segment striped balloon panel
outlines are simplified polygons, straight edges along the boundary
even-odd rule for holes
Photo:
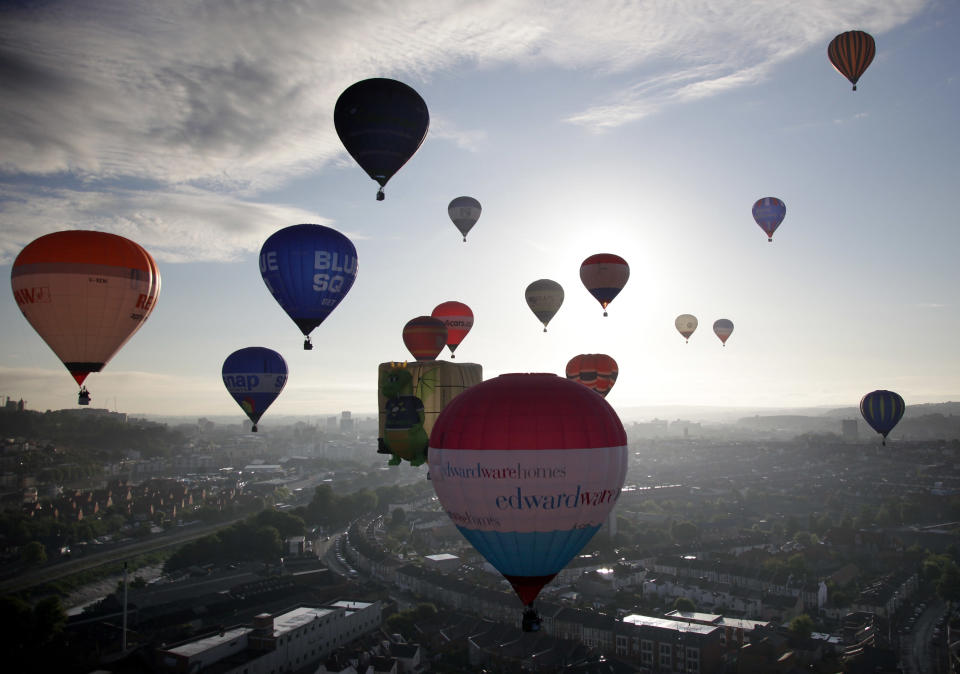
[[[160,276],[155,261],[141,246],[123,237],[103,232],[72,230],[45,235],[28,244],[16,258],[11,271],[11,284],[15,300],[25,317],[65,365],[80,385],[90,372],[99,372],[119,349],[132,337],[152,311],[160,291]]]
[[[612,254],[597,254],[587,258],[580,266],[580,277],[585,287],[601,304],[605,308],[620,292],[629,278],[629,266],[623,258]]]
[[[905,404],[903,398],[895,392],[886,390],[877,390],[865,395],[860,402],[861,414],[870,426],[885,438],[901,419],[905,411]]]
[[[408,321],[403,330],[402,337],[405,345],[417,361],[428,360],[434,360],[447,343],[447,331],[442,321],[431,316],[420,316]]]
[[[845,32],[836,36],[830,43],[828,47],[828,57],[833,66],[852,83],[854,91],[859,79],[871,63],[875,55],[876,49],[874,38],[866,32],[857,30]]]

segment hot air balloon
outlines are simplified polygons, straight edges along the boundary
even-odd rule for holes
[[[600,304],[604,311],[603,315],[607,316],[606,308],[620,292],[629,278],[629,266],[623,258],[613,254],[595,254],[584,260],[580,268],[580,276],[584,285]]]
[[[868,33],[858,30],[843,32],[832,39],[828,47],[828,57],[833,66],[853,84],[852,89],[856,92],[858,80],[871,63],[875,55],[876,50],[874,38]]]
[[[529,307],[544,326],[543,332],[547,332],[547,325],[557,312],[564,301],[564,292],[559,283],[549,279],[540,279],[528,285],[525,292],[525,298]]]
[[[431,316],[419,316],[407,322],[403,329],[402,337],[405,345],[417,361],[434,361],[447,342],[447,330],[442,320]]]
[[[451,354],[451,358],[455,358],[454,352],[473,326],[474,318],[472,311],[466,304],[456,301],[446,301],[435,307],[431,315],[441,320],[446,328],[447,332],[447,345]]]
[[[525,607],[524,630],[537,630],[540,623],[532,604],[543,587],[571,560],[602,526],[620,495],[627,469],[627,438],[616,412],[603,398],[579,384],[551,374],[507,374],[482,382],[462,392],[446,406],[431,431],[428,458],[431,480],[440,503],[460,532],[511,584]]]
[[[309,333],[324,321],[342,300],[354,283],[358,270],[358,261],[356,249],[348,238],[334,229],[319,224],[300,224],[281,229],[270,236],[262,246],[260,254],[260,271],[266,285],[276,300],[305,335],[304,350],[312,349]]]
[[[685,339],[688,343],[689,338],[697,328],[698,324],[697,318],[690,314],[680,314],[675,320],[675,327]]]
[[[752,213],[755,221],[768,236],[768,241],[772,242],[772,236],[783,220],[785,216],[786,210],[785,204],[782,200],[772,197],[766,197],[758,200],[753,204]]]
[[[885,445],[885,439],[901,419],[905,410],[905,404],[903,398],[895,392],[886,390],[875,390],[865,395],[860,402],[860,410],[863,417],[874,430],[882,435],[883,439],[882,444]]]
[[[258,432],[257,424],[264,413],[282,391],[287,380],[288,370],[286,362],[280,354],[268,348],[262,347],[247,347],[234,352],[227,357],[222,366],[222,376],[224,384],[230,394],[252,421],[252,432]]]
[[[732,321],[725,319],[719,319],[713,323],[713,329],[718,338],[720,339],[724,347],[727,340],[732,333],[734,328]]]
[[[416,91],[407,85],[392,79],[374,78],[355,83],[342,92],[335,105],[334,122],[337,133],[348,152],[365,171],[381,186],[377,193],[377,200],[384,200],[383,188],[393,175],[413,156],[424,140],[429,126],[429,113],[425,102]]]
[[[481,203],[472,197],[464,196],[453,199],[448,206],[448,212],[449,216],[463,237],[463,241],[466,242],[466,236],[478,220],[481,214]]]
[[[64,364],[80,386],[79,404],[90,404],[90,395],[83,385],[88,373],[99,372],[140,327],[153,310],[160,290],[160,276],[155,261],[141,246],[121,236],[97,231],[73,230],[58,232],[39,237],[24,248],[14,261],[11,272],[11,284],[15,300],[25,317]]]
[[[605,354],[580,354],[572,358],[566,365],[566,375],[567,379],[579,382],[604,397],[609,393],[618,376],[618,365],[613,358]]]

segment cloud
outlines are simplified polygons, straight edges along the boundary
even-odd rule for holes
[[[345,0],[298,0],[268,4],[251,0],[167,3],[144,0],[110,3],[89,0],[63,0],[40,3],[3,4],[0,12],[0,174],[6,174],[1,252],[9,256],[15,232],[39,234],[48,224],[110,228],[149,235],[155,223],[163,234],[160,244],[169,259],[194,259],[195,250],[213,250],[206,259],[225,259],[249,248],[271,220],[291,221],[288,210],[245,201],[346,156],[332,126],[332,110],[340,91],[359,79],[379,75],[426,82],[457,69],[511,68],[518,72],[557,69],[592,73],[609,88],[566,121],[595,130],[613,129],[661,110],[764,80],[778,64],[813,46],[820,50],[831,35],[851,24],[880,33],[909,19],[924,7],[924,0],[775,1],[765,0],[675,0],[531,3],[525,0],[449,3],[415,0],[356,3]],[[486,135],[435,113],[431,135],[473,152],[483,147]],[[23,186],[36,177],[79,182],[85,189],[70,193]],[[134,182],[160,186],[154,198],[148,189],[115,192],[110,185]],[[240,237],[223,246],[219,239],[231,220]],[[215,226],[203,235],[188,223],[198,218]]]
[[[329,224],[330,220],[296,207],[253,202],[231,196],[185,186],[169,189],[151,190],[111,189],[107,191],[45,188],[0,187],[0,263],[10,263],[26,243],[40,235],[68,228],[108,231],[133,239],[145,247],[157,260],[165,262],[198,261],[230,261],[247,252],[257,251],[268,236],[281,227],[303,222]]]

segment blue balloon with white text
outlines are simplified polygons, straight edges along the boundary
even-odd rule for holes
[[[354,283],[358,270],[357,252],[352,242],[343,234],[329,227],[316,224],[298,224],[277,231],[266,240],[261,249],[259,263],[263,280],[276,300],[307,338],[303,348],[310,349],[309,333],[324,321],[343,299]]]
[[[268,348],[262,347],[247,347],[236,351],[229,355],[222,366],[222,377],[228,392],[241,407],[254,424],[252,429],[255,433],[260,418],[282,391],[286,383],[288,374],[287,364],[280,354]]]

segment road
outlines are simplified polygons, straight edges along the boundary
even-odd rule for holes
[[[172,546],[177,546],[213,533],[243,519],[238,518],[226,522],[209,525],[198,525],[182,528],[174,528],[164,533],[143,540],[97,552],[87,552],[83,557],[48,564],[31,570],[18,576],[0,581],[0,595],[18,592],[109,563],[123,561],[144,554]]]

